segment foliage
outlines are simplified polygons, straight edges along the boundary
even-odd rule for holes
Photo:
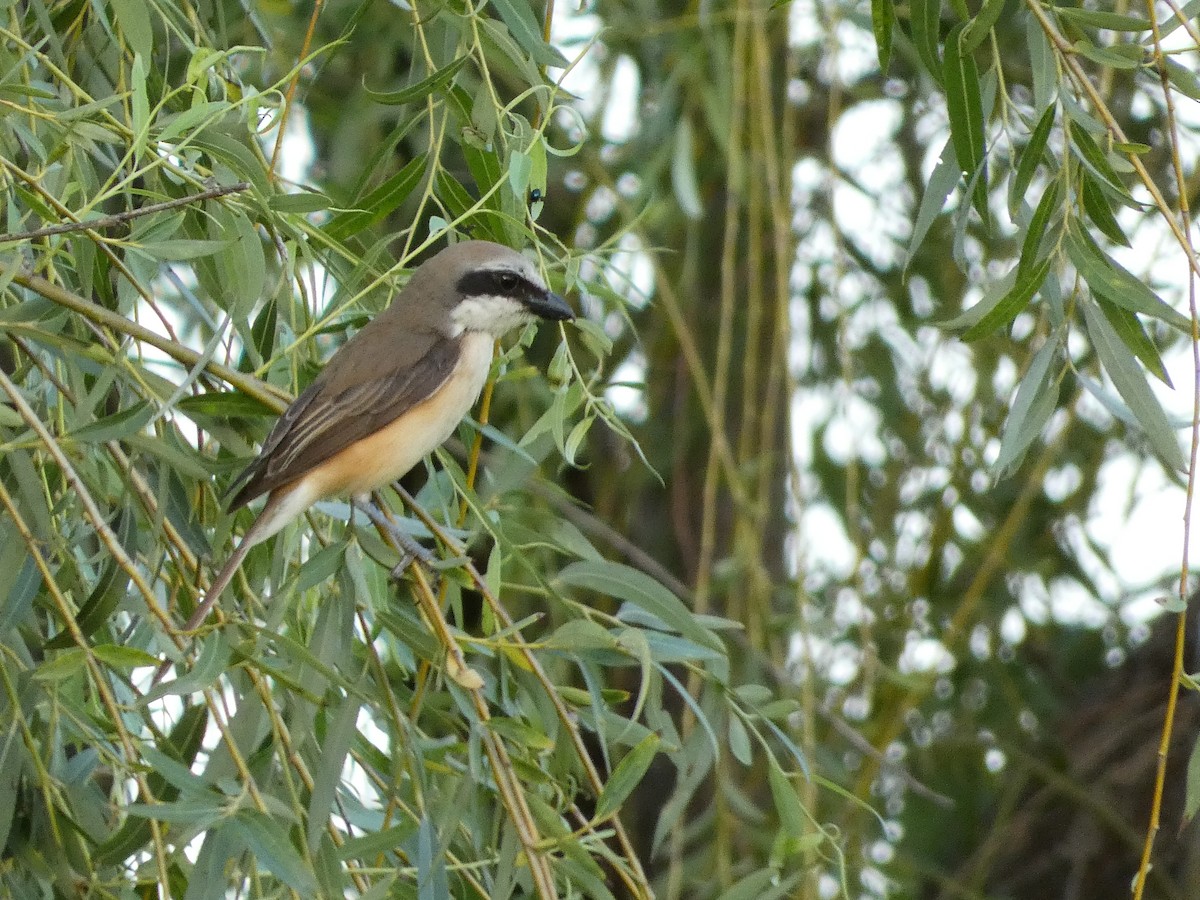
[[[0,729],[0,873],[6,892],[225,894],[395,893],[401,896],[991,896],[1007,885],[1005,868],[1062,865],[1063,848],[1015,839],[1063,831],[1030,821],[1044,807],[1088,824],[1070,852],[1102,854],[1122,897],[1135,874],[1151,800],[1166,669],[1140,665],[1145,601],[1187,586],[1173,571],[1130,571],[1122,541],[1152,531],[1142,548],[1177,545],[1186,463],[1177,438],[1193,378],[1190,225],[1197,83],[1195,5],[1117,10],[1029,2],[613,3],[543,13],[520,1],[272,5],[68,1],[4,5],[0,37],[0,176],[7,234],[0,244],[0,529]],[[580,321],[506,344],[477,415],[390,507],[445,559],[391,582],[397,552],[335,502],[250,554],[216,621],[192,636],[176,632],[247,519],[221,512],[220,491],[252,454],[276,411],[443,236],[468,233],[533,248],[553,285],[578,300]],[[1186,897],[1186,871],[1160,842],[1149,890]],[[1171,487],[1171,515],[1120,533],[1113,524]],[[1166,810],[1197,806],[1175,801],[1190,736],[1175,736]],[[148,672],[163,654],[176,661],[176,678],[152,688]],[[1180,664],[1161,628],[1154,660]],[[1121,802],[1093,786],[1138,784]]]
[[[695,615],[659,581],[604,554],[566,514],[591,520],[545,480],[573,461],[595,422],[628,443],[627,429],[603,394],[604,316],[623,314],[622,298],[595,280],[605,255],[572,255],[538,224],[551,162],[579,150],[571,108],[545,67],[568,65],[523,3],[396,8],[369,4],[316,17],[313,43],[284,10],[118,0],[109,6],[81,3],[7,5],[2,32],[4,127],[0,135],[7,234],[2,245],[3,473],[3,739],[0,743],[0,873],[6,894],[146,894],[158,887],[172,896],[393,894],[401,896],[648,895],[649,882],[618,813],[656,759],[700,780],[721,756],[767,759],[785,831],[768,877],[796,881],[793,842],[810,830],[792,783],[805,758],[783,727],[790,706],[762,709],[768,693],[730,681],[727,618]],[[417,566],[397,589],[387,577],[399,553],[335,503],[250,555],[214,623],[188,635],[177,631],[245,517],[222,514],[218,489],[244,462],[287,397],[313,378],[325,353],[393,293],[420,254],[449,234],[466,234],[534,247],[555,286],[580,296],[590,317],[558,336],[527,333],[500,355],[479,415],[422,481],[402,525],[432,540],[447,560],[430,573]],[[325,177],[294,183],[283,177],[287,129],[307,108]],[[339,106],[371,123],[370,133],[320,121]],[[146,675],[162,653],[175,660],[177,677],[155,686]],[[681,728],[667,710],[682,702],[691,715]]]

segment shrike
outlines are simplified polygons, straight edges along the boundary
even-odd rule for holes
[[[232,512],[265,493],[268,500],[183,629],[194,630],[207,615],[251,547],[273,535],[317,501],[346,494],[358,500],[396,480],[449,437],[477,400],[489,373],[495,340],[511,329],[534,319],[570,320],[574,314],[563,298],[549,291],[530,261],[510,248],[490,242],[472,240],[451,245],[419,267],[389,307],[360,330],[333,355],[318,376],[279,417],[256,459],[235,479],[229,507]]]

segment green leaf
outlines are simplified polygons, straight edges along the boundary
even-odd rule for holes
[[[1098,294],[1096,299],[1105,315],[1124,344],[1141,360],[1148,370],[1167,386],[1174,388],[1157,349],[1135,314],[1111,303]]]
[[[543,643],[546,648],[575,652],[594,650],[615,650],[619,647],[616,638],[606,629],[598,623],[589,619],[574,619],[565,623],[554,631]]]
[[[342,780],[343,771],[350,744],[357,735],[356,722],[363,701],[352,696],[346,696],[326,712],[329,721],[325,739],[320,743],[307,812],[307,838],[310,848],[317,849],[321,837],[326,834],[329,816]]]
[[[413,822],[406,822],[399,825],[349,838],[338,848],[338,855],[341,860],[366,859],[395,850],[407,841],[417,831],[417,824]]]
[[[1026,22],[1025,30],[1033,89],[1033,100],[1035,108],[1044,109],[1053,103],[1058,91],[1059,80],[1058,57],[1040,25],[1037,16],[1025,16]]]
[[[1067,230],[1064,242],[1070,260],[1093,291],[1121,307],[1159,319],[1186,334],[1191,332],[1190,320],[1161,300],[1153,291],[1104,252],[1073,222]]]
[[[1150,30],[1151,24],[1148,20],[1136,17],[1108,12],[1090,10],[1078,7],[1054,6],[1053,10],[1059,16],[1081,25],[1114,31],[1129,32],[1140,32]]]
[[[131,55],[140,56],[143,61],[151,61],[154,47],[152,24],[153,18],[145,0],[111,0],[111,7],[125,41],[127,48]],[[135,124],[134,130],[140,134],[141,128]],[[144,90],[144,71],[142,72],[142,82]]]
[[[1057,213],[1061,213],[1061,182],[1056,179],[1046,189],[1030,220],[1021,248],[1017,272],[1017,280],[1021,279],[1030,266],[1034,265],[1040,254],[1044,236],[1051,220]],[[1061,229],[1061,220],[1059,222],[1057,231]]]
[[[962,37],[962,52],[969,53],[973,51],[986,39],[998,20],[1008,0],[985,0],[977,16],[967,25]]]
[[[775,808],[778,814],[782,830],[793,838],[801,838],[805,835],[807,818],[804,808],[791,782],[773,755],[768,755],[768,781]]]
[[[964,26],[960,25],[952,30],[946,41],[944,60],[944,83],[951,134],[956,156],[963,174],[969,178],[978,172],[973,196],[974,204],[981,217],[987,219],[987,188],[985,134],[978,70],[972,53],[962,51],[961,38]]]
[[[694,139],[690,117],[684,116],[679,122],[675,131],[674,148],[671,166],[671,178],[674,196],[681,210],[687,218],[697,221],[703,217],[704,209],[700,194],[699,181],[696,172],[694,156]]]
[[[272,195],[267,202],[268,208],[279,213],[304,215],[329,209],[333,204],[328,196],[318,191],[298,191],[293,193],[281,193]]]
[[[70,433],[70,440],[79,444],[101,443],[113,440],[122,440],[139,431],[147,424],[154,415],[155,411],[146,401],[139,401],[128,408],[112,415],[88,424]]]
[[[157,141],[168,144],[174,143],[185,134],[190,139],[190,133],[207,120],[215,120],[231,110],[232,106],[229,101],[204,101],[196,104],[176,115],[160,116],[159,121],[166,123],[157,134]]]
[[[1128,198],[1132,201],[1121,179],[1104,153],[1083,126],[1076,124],[1070,131],[1070,142],[1071,148],[1076,157],[1115,193],[1123,198]]]
[[[748,732],[740,717],[735,714],[730,714],[728,721],[728,745],[731,753],[744,766],[750,766],[753,761],[752,749]]]
[[[150,58],[150,46],[148,41],[145,52],[136,49],[130,75],[131,99],[130,103],[132,128],[136,139],[138,152],[142,152],[142,140],[147,135],[149,127],[150,109],[146,80],[145,60]],[[141,4],[141,0],[118,0],[118,5],[127,7]]]
[[[513,746],[525,748],[536,753],[543,753],[555,748],[556,742],[552,736],[548,734],[544,728],[535,727],[525,722],[508,717],[497,716],[490,719],[486,723],[488,728],[496,734],[504,738]]]
[[[1087,332],[1103,366],[1146,436],[1151,446],[1166,466],[1176,471],[1184,470],[1185,464],[1177,439],[1157,398],[1153,393],[1133,355],[1095,303],[1081,303]]]
[[[1184,95],[1195,100],[1200,100],[1200,79],[1195,72],[1168,56],[1164,56],[1163,60],[1169,82]]]
[[[44,682],[65,680],[84,670],[87,665],[85,651],[78,647],[73,647],[55,654],[51,659],[38,665],[33,674],[34,680]]]
[[[564,461],[569,465],[577,465],[576,456],[581,445],[594,421],[594,417],[589,415],[580,420],[572,429],[564,442],[563,449]]]
[[[275,297],[270,297],[256,317],[251,326],[251,344],[260,362],[270,358],[274,350],[277,333],[278,315],[278,304]],[[263,415],[271,411],[264,403],[254,400],[263,410]]]
[[[159,662],[157,658],[135,647],[109,644],[102,644],[94,647],[92,652],[99,659],[112,668],[123,670],[129,670],[140,667],[157,666]]]
[[[468,54],[455,59],[418,83],[395,91],[388,92],[374,91],[364,85],[364,91],[374,102],[385,105],[403,105],[426,97],[447,84],[470,58]]]
[[[949,139],[944,146],[924,191],[905,257],[904,268],[906,273],[910,265],[924,241],[933,223],[944,207],[948,196],[961,177],[961,171],[951,142]]]
[[[1140,68],[1145,52],[1144,48],[1136,44],[1120,44],[1108,46],[1098,46],[1085,39],[1081,39],[1074,44],[1073,50],[1078,54],[1101,66],[1130,71]]]
[[[1058,380],[1051,376],[1051,369],[1059,344],[1052,336],[1039,349],[1019,385],[1009,414],[1005,422],[999,453],[995,466],[997,473],[1009,473],[1020,461],[1031,444],[1039,435],[1057,405],[1058,397]]]
[[[1182,818],[1181,828],[1192,821],[1200,807],[1200,738],[1198,738],[1189,757],[1187,766],[1185,800],[1185,806]]]
[[[302,896],[309,897],[316,896],[317,884],[315,874],[296,850],[287,834],[288,826],[255,810],[244,809],[228,820],[227,827],[231,829],[255,858],[256,864],[274,875]]]
[[[658,751],[661,741],[657,734],[651,733],[645,736],[619,763],[606,783],[597,801],[594,817],[597,821],[604,820],[617,811],[623,803],[641,781]]]
[[[125,593],[131,576],[118,562],[115,555],[109,555],[101,575],[94,583],[90,593],[75,615],[75,626],[84,637],[90,637],[107,624],[116,608],[125,598]],[[119,543],[131,558],[137,555],[137,517],[129,509],[121,508],[112,524]],[[46,650],[64,649],[76,645],[72,629],[64,628],[43,645]]]
[[[254,396],[238,391],[211,391],[203,394],[190,396],[182,398],[176,403],[174,408],[190,416],[205,416],[223,418],[266,417],[278,415],[278,411]]]
[[[201,133],[194,134],[191,139],[191,146],[210,155],[214,161],[229,169],[235,180],[250,182],[261,196],[269,196],[275,193],[276,189],[261,159],[242,142],[213,128]]]
[[[532,161],[526,153],[514,150],[509,156],[508,165],[508,179],[510,188],[515,196],[523,201],[528,196],[529,188],[529,182],[532,171]]]
[[[795,872],[787,877],[781,877],[781,872],[775,868],[763,868],[744,877],[718,896],[717,900],[773,900],[777,898],[795,896],[796,886],[807,875],[803,872]],[[820,839],[820,832],[815,834]]]
[[[236,281],[232,277],[228,287],[240,295],[234,308],[248,311],[257,302],[263,291],[266,279],[266,264],[262,241],[255,226],[246,215],[235,209],[223,232],[230,240],[228,250],[215,262],[228,277],[231,272],[237,271]]]
[[[697,623],[691,611],[664,586],[639,570],[611,561],[583,560],[571,564],[561,571],[556,580],[563,585],[579,587],[626,601],[658,618],[668,627],[699,644],[722,653],[726,651],[720,639]]]
[[[1051,104],[1043,112],[1032,132],[1029,141],[1020,156],[1009,194],[1009,208],[1013,215],[1026,194],[1036,171],[1043,160],[1045,149],[1056,117],[1057,105]]]
[[[325,226],[325,233],[334,241],[341,241],[360,231],[366,230],[382,220],[403,203],[420,181],[426,170],[426,156],[418,155],[407,163],[401,170],[388,178],[380,185],[358,201],[355,209],[339,212]]]
[[[919,58],[936,82],[941,83],[943,76],[943,68],[938,57],[937,49],[940,33],[940,0],[912,0],[910,7],[910,24],[912,40]]]
[[[499,14],[510,33],[517,43],[536,63],[561,68],[566,68],[570,64],[558,50],[545,42],[540,26],[533,14],[532,7],[522,0],[490,0],[490,4]]]
[[[139,244],[137,248],[155,258],[166,261],[186,261],[212,255],[224,249],[230,245],[230,241],[222,240],[178,239]]]
[[[1032,299],[1049,273],[1053,258],[1048,256],[1022,277],[1019,275],[1012,289],[1005,294],[987,314],[963,333],[963,339],[968,342],[976,340],[1010,324]]]
[[[877,48],[877,54],[881,73],[886,74],[889,66],[892,47],[895,13],[894,0],[871,0],[872,26]]]
[[[1085,172],[1081,176],[1081,192],[1084,209],[1088,216],[1101,232],[1116,243],[1128,247],[1130,243],[1120,226],[1099,183]]]
[[[306,560],[297,575],[294,592],[300,594],[320,584],[324,584],[334,572],[338,570],[344,563],[347,546],[344,542],[337,542],[323,548]]]
[[[535,63],[513,38],[508,28],[500,21],[488,18],[477,19],[481,26],[479,36],[486,58],[498,60],[502,57],[507,57],[526,84],[533,86],[541,84],[544,80]]]

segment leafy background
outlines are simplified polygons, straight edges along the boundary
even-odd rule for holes
[[[1190,198],[1194,189],[1197,5],[1115,9],[1022,2],[595,4],[584,9],[491,3],[194,4],[116,1],[0,4],[0,172],[6,232],[0,245],[0,529],[0,874],[7,894],[522,896],[1092,897],[1147,896],[1189,896],[1193,799],[1185,769],[1198,718],[1192,693],[1173,699],[1189,656],[1183,614],[1144,624],[1156,597],[1181,614],[1188,580],[1175,571],[1189,467],[1177,431],[1192,415]],[[214,621],[192,636],[177,632],[249,514],[225,515],[219,497],[285,403],[449,231],[533,248],[552,285],[575,300],[581,319],[505,342],[483,403],[442,452],[386,502],[448,562],[390,582],[396,551],[336,502],[251,553]],[[1161,804],[1153,869],[1142,860],[1152,805]],[[1168,710],[1177,719],[1159,779],[1159,731]],[[1130,535],[1154,567],[1121,564]],[[1121,531],[1156,496],[1167,513]],[[176,673],[153,687],[150,668],[167,655]]]

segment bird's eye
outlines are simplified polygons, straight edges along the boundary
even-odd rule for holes
[[[518,285],[519,278],[513,273],[509,272],[501,272],[496,275],[496,280],[497,284],[502,291],[506,293],[511,293],[515,291]]]

